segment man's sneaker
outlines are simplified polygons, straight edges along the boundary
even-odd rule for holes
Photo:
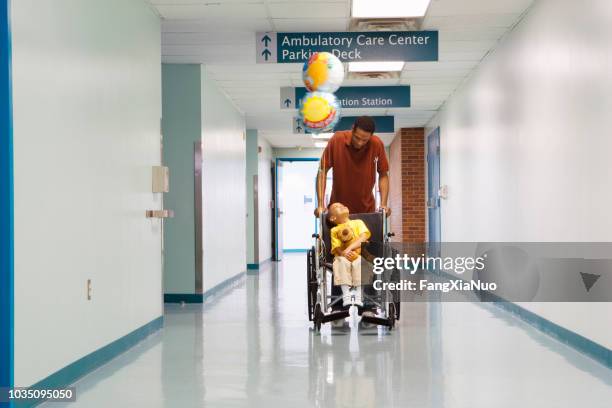
[[[368,329],[376,326],[375,324],[366,322],[362,320],[361,320],[360,324],[364,329]],[[376,317],[376,315],[373,311],[369,310],[364,310],[362,314],[362,317],[368,316],[369,317]]]

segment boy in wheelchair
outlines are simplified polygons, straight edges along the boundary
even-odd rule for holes
[[[334,256],[333,267],[333,271],[334,285],[340,286],[342,293],[342,297],[343,307],[351,306],[351,289],[354,288],[354,304],[359,307],[363,307],[361,280],[361,245],[369,239],[371,234],[364,222],[361,220],[349,220],[349,209],[341,203],[334,203],[329,207],[328,214],[328,220],[336,226],[331,229],[330,235],[331,237],[331,252]]]

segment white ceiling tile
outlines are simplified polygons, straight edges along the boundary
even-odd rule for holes
[[[161,5],[155,6],[163,18],[172,19],[187,19],[218,18],[222,19],[229,18],[267,18],[267,12],[264,3],[243,3],[238,6],[230,3],[212,3],[209,7],[201,3],[198,5],[189,4],[181,5]]]
[[[174,6],[197,5],[201,5],[205,3],[211,3],[214,5],[210,7],[213,7],[217,4],[233,4],[236,6],[240,3],[264,3],[264,0],[147,0],[156,7],[159,6]]]
[[[165,32],[162,36],[162,45],[234,45],[236,44],[249,45],[253,46],[253,40],[254,34],[250,32],[188,32],[190,33]]]
[[[174,32],[189,33],[224,32],[248,32],[253,34],[258,31],[270,31],[272,27],[268,18],[243,18],[229,17],[227,18],[203,18],[195,20],[174,20],[166,21],[162,20],[162,33]]]
[[[435,0],[430,3],[429,8],[427,12],[427,16],[454,16],[480,14],[505,14],[520,13],[532,4],[534,0],[448,0]]]
[[[423,25],[423,29],[435,29],[439,30],[450,29],[456,29],[470,27],[484,27],[509,28],[517,21],[521,14],[484,14],[482,15],[463,15],[457,16],[453,15],[435,16],[426,16]]]
[[[282,18],[299,18],[308,19],[331,18],[349,18],[349,9],[345,1],[335,2],[326,2],[322,3],[303,1],[292,1],[290,2],[278,2],[268,3],[270,17],[275,19]]]
[[[318,18],[314,19],[310,18],[274,18],[273,22],[276,30],[280,32],[292,32],[315,31],[345,31],[348,27],[349,18]]]

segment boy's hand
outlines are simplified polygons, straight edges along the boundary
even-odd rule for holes
[[[359,256],[352,250],[348,250],[343,251],[342,255],[350,261],[354,261]]]

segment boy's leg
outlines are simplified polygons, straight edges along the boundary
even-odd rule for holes
[[[333,267],[334,285],[341,287],[342,291],[343,306],[346,306],[350,304],[350,287],[352,282],[351,269],[351,262],[346,258],[338,256],[334,258]]]
[[[352,283],[355,288],[355,304],[360,307],[363,306],[362,296],[361,275],[361,256],[354,260],[351,264],[351,273]]]

